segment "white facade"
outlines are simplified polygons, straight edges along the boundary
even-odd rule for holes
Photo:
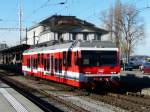
[[[52,40],[58,40],[58,34],[50,31],[43,32],[43,26],[39,26],[37,27],[32,29],[27,32],[27,44],[32,45],[45,42]],[[86,38],[84,39],[84,31],[83,33],[79,32],[81,33],[76,33],[75,36],[75,38],[73,38],[74,34],[72,33],[62,33],[61,36],[63,39],[63,40],[94,40],[95,36],[95,34],[89,33],[89,35],[86,31],[87,35],[86,33]],[[25,41],[22,43],[26,43]],[[101,38],[100,39],[101,41]]]
[[[32,28],[32,29],[27,31],[27,44],[32,45],[34,44],[34,36],[36,41],[35,42],[39,41],[38,40],[38,37],[43,30],[43,26],[38,26],[34,28]]]

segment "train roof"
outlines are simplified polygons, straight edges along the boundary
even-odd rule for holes
[[[110,41],[81,41],[77,40],[75,41],[68,42],[62,43],[58,43],[54,45],[46,46],[32,48],[25,51],[24,53],[38,52],[41,51],[53,50],[62,49],[66,49],[81,48],[116,48],[115,44]]]

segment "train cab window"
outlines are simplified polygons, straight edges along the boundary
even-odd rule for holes
[[[80,65],[83,66],[103,66],[108,65],[113,66],[117,64],[117,52],[115,51],[84,51],[80,52],[82,53],[82,58],[80,60]]]
[[[83,58],[83,65],[89,65],[90,64],[90,60],[85,58],[84,60]]]

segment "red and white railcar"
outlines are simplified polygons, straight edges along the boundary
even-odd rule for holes
[[[72,86],[84,88],[88,86],[93,83],[101,81],[106,81],[110,80],[114,77],[119,77],[120,73],[119,54],[118,48],[112,47],[111,46],[107,47],[107,45],[103,45],[87,42],[89,43],[83,42],[79,42],[78,44],[76,43],[71,43],[61,44],[45,47],[37,48],[26,50],[23,54],[22,70],[25,75],[27,74],[30,75],[37,77],[54,81],[61,83],[67,84]]]

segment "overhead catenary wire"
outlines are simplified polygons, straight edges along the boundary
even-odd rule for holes
[[[41,6],[34,10],[33,11],[30,15],[25,18],[25,20],[30,18],[39,11],[44,8],[49,6],[62,5],[66,4],[67,2],[66,1],[68,0],[57,3],[50,3],[50,0],[47,0],[46,2],[41,5]]]
[[[46,0],[41,6],[34,10],[33,11],[30,15],[25,18],[30,18],[31,17],[41,9],[47,6],[47,5],[50,1],[51,0]]]

